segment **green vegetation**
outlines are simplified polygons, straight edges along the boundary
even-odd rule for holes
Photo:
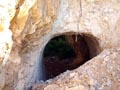
[[[45,48],[44,53],[44,57],[56,56],[60,58],[61,59],[63,59],[70,58],[75,56],[75,53],[71,46],[68,44],[65,38],[65,36],[59,36],[57,37],[56,37],[49,41]]]

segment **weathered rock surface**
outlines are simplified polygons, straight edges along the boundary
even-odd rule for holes
[[[77,69],[72,71],[68,71],[63,74],[62,74],[54,79],[55,80],[48,80],[43,86],[43,83],[39,83],[35,85],[34,84],[33,90],[119,90],[120,88],[120,69],[119,71],[120,65],[119,61],[120,55],[120,48],[118,48],[116,49],[104,50],[100,55],[94,58],[90,61],[89,61],[85,64]]]
[[[69,71],[60,76],[48,83],[33,86],[41,90],[45,89],[46,90],[81,90],[120,90],[120,68],[119,70],[120,46],[120,0],[7,0],[3,1],[1,0],[0,3],[0,62],[0,90],[26,90],[38,81],[44,78],[44,73],[42,61],[42,56],[44,48],[48,41],[54,37],[63,34],[70,34],[74,33],[81,34],[85,36],[90,52],[91,57],[95,55],[99,55],[94,58],[87,63],[75,70],[69,72]],[[97,54],[104,50],[100,55]]]

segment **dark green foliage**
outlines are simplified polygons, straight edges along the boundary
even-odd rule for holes
[[[68,44],[65,38],[65,36],[59,36],[55,38],[54,38],[47,44],[45,49],[44,52],[44,57],[55,56],[59,57],[61,59],[70,58],[75,56],[75,53],[71,46]]]

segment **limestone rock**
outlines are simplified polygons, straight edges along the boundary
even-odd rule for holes
[[[106,50],[104,50],[101,54],[77,69],[73,71],[69,71],[55,78],[55,79],[48,82],[46,82],[46,84],[44,86],[41,84],[40,83],[35,85],[33,88],[33,90],[119,90],[120,88],[120,80],[119,82],[120,77],[119,72],[120,74],[120,69],[119,71],[120,65],[119,61],[120,55],[120,48],[116,49]]]
[[[120,90],[120,68],[119,70],[120,46],[120,0],[4,0],[0,0],[0,59],[0,90],[27,90],[33,86],[33,88],[37,88],[37,90],[67,90]],[[43,83],[35,83],[44,78],[44,71],[42,59],[44,49],[49,40],[56,36],[62,35],[64,34],[79,34],[84,36],[87,43],[90,51],[90,55],[92,56],[99,55],[92,59],[87,63],[79,67],[78,69],[64,73],[56,78],[50,81]]]

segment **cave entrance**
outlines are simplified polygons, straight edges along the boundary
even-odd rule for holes
[[[57,36],[51,39],[47,44],[44,50],[43,55],[43,61],[45,68],[46,75],[46,79],[50,79],[55,77],[64,72],[67,70],[72,70],[78,67],[86,62],[92,58],[99,54],[100,50],[98,42],[96,38],[95,38],[91,35],[77,35],[74,34],[70,35],[63,35]]]

